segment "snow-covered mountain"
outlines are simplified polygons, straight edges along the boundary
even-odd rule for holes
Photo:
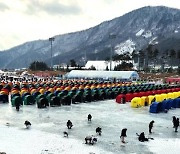
[[[161,6],[153,7],[148,6],[133,11],[122,16],[109,21],[106,21],[94,27],[90,28],[86,30],[66,34],[54,36],[55,40],[53,43],[53,64],[67,63],[71,59],[75,59],[75,61],[82,64],[87,56],[87,60],[103,60],[110,56],[110,50],[111,44],[114,48],[114,52],[118,53],[131,52],[135,49],[135,50],[139,50],[145,48],[149,43],[156,45],[162,51],[169,49],[180,49],[180,10]],[[29,42],[23,44],[2,52],[0,52],[0,68],[17,68],[28,67],[31,62],[35,60],[44,61],[50,64],[51,48],[49,40],[40,40]],[[112,35],[116,37],[111,37]]]

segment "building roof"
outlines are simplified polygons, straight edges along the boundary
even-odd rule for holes
[[[117,79],[139,79],[139,76],[137,72],[135,71],[105,71],[83,70],[72,70],[72,71],[65,75],[65,77],[70,78],[84,78],[91,79],[95,78],[108,79],[116,78]]]

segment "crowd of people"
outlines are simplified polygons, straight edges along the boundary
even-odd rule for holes
[[[85,139],[85,144],[90,144],[92,145],[97,142],[97,136],[101,136],[102,132],[102,128],[101,127],[97,127],[95,131],[96,131],[96,135],[86,136]],[[154,138],[149,137],[145,137],[145,133],[143,132],[139,133],[141,134],[136,133],[137,137],[138,135],[138,140],[141,142],[149,141],[149,139],[153,140]],[[128,143],[125,141],[125,137],[127,137],[127,128],[123,128],[121,131],[121,133],[120,137],[121,141],[123,144]],[[179,122],[179,118],[178,118],[174,116],[172,118],[173,128],[175,128],[175,132],[178,132]],[[154,125],[155,121],[153,119],[151,122],[150,120],[149,127],[149,134],[152,134],[152,129]],[[71,121],[72,120],[68,120],[66,124],[67,128],[70,129],[74,126],[73,125]],[[30,122],[26,120],[25,123],[24,123],[27,129],[31,126],[31,123]],[[92,119],[92,115],[90,114],[88,114],[87,118],[89,123]],[[63,134],[64,132],[64,137],[68,137],[68,132],[64,131]]]

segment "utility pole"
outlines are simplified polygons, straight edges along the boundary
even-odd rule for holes
[[[85,54],[84,63],[84,68],[85,66],[87,61],[87,57],[86,48],[85,50]]]
[[[112,69],[112,57],[113,53],[111,52],[113,52],[112,45],[112,40],[116,38],[116,35],[111,33],[110,35],[109,33],[109,37],[111,41],[111,46],[110,59],[110,67],[109,71],[113,70]]]
[[[53,65],[52,54],[53,56],[52,49],[52,43],[55,39],[56,38],[52,37],[50,38],[49,39],[49,40],[51,44],[51,69],[53,69]]]

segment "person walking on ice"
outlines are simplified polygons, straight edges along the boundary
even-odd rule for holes
[[[154,124],[154,120],[152,120],[149,124],[149,132],[151,135],[152,131],[153,125]]]
[[[172,123],[173,121],[173,128],[175,128],[176,117],[175,116],[171,117],[173,118]]]
[[[178,130],[179,124],[179,118],[177,118],[174,124],[175,132],[179,132],[176,130]]]

